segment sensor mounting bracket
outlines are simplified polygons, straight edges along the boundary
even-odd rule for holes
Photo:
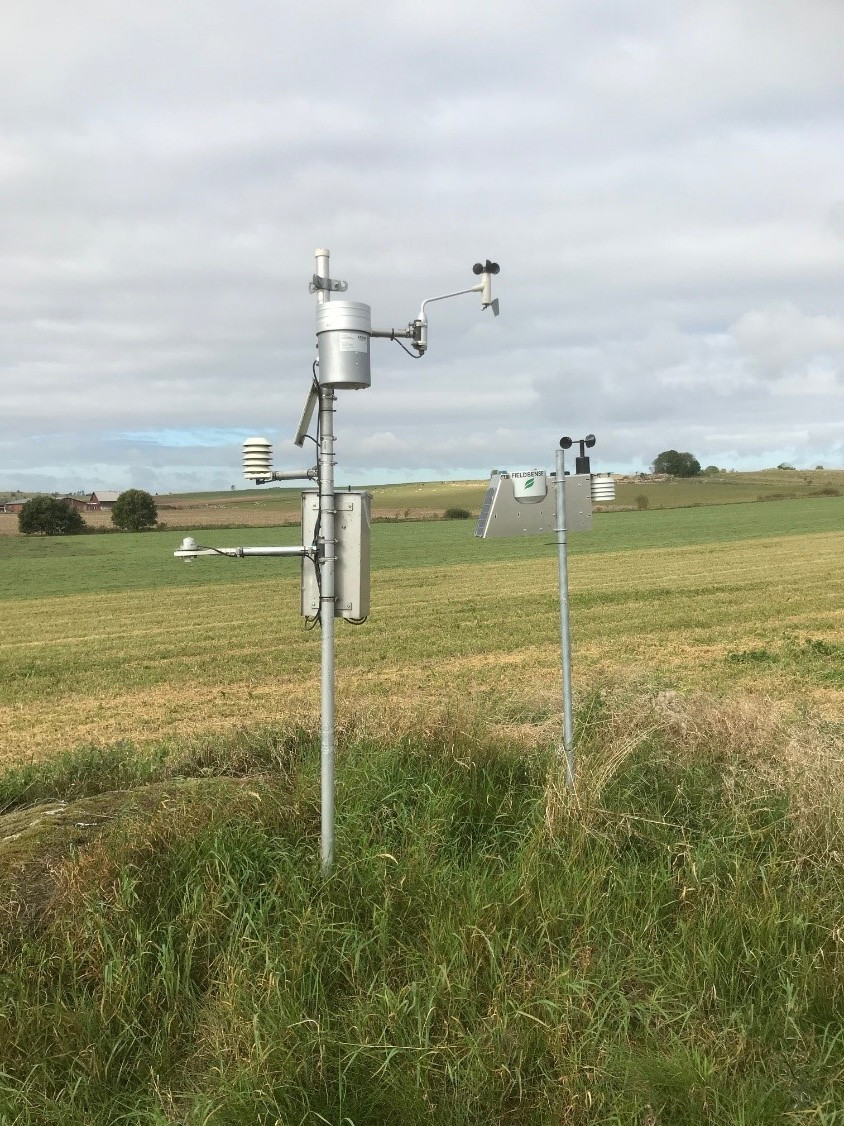
[[[321,277],[315,273],[309,286],[309,291],[312,295],[318,291],[347,292],[348,288],[348,282],[344,281]]]

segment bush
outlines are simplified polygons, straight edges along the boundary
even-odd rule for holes
[[[64,501],[49,496],[39,496],[25,503],[18,517],[19,531],[23,534],[66,535],[83,533],[87,528],[81,514]]]
[[[635,498],[635,502],[637,510],[647,510],[649,507],[649,497],[644,494],[638,494]]]
[[[463,520],[471,518],[471,512],[467,509],[455,507],[452,507],[445,510],[443,518],[449,520],[453,520],[458,519]]]
[[[112,523],[121,530],[132,531],[140,531],[155,527],[157,520],[157,508],[151,495],[143,490],[129,489],[119,495],[112,510]]]

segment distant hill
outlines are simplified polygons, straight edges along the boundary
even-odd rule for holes
[[[644,506],[655,509],[752,502],[764,500],[829,495],[844,495],[844,470],[772,470],[745,473],[726,471],[690,479],[620,475],[616,477],[617,495],[615,504],[603,506],[607,511]],[[189,526],[190,522],[214,524],[230,523],[256,526],[299,522],[300,488],[272,487],[223,492],[162,495],[156,498],[162,520],[175,526]],[[470,481],[448,481],[416,482],[366,487],[373,495],[373,519],[440,519],[447,508],[464,508],[478,515],[488,480]]]
[[[642,508],[654,509],[742,503],[795,498],[844,495],[844,470],[769,470],[744,473],[725,471],[686,480],[667,477],[616,475],[616,503],[602,506],[598,511],[613,511]],[[155,497],[161,523],[176,528],[275,526],[300,523],[300,486],[259,488],[220,492],[159,494]],[[419,520],[440,519],[448,508],[462,508],[478,515],[488,481],[484,480],[415,482],[366,487],[373,495],[372,511],[374,520]],[[17,534],[17,515],[0,513],[0,534]],[[86,522],[93,526],[111,527],[109,513],[85,513]]]

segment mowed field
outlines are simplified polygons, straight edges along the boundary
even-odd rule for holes
[[[299,568],[291,561],[206,559],[187,565],[171,556],[180,535],[172,530],[145,534],[4,540],[0,554],[0,758],[7,763],[44,758],[73,747],[128,741],[141,746],[296,723],[315,728],[319,709],[319,630],[306,631],[298,612]],[[823,498],[753,504],[595,515],[593,532],[571,537],[570,569],[575,688],[580,701],[598,687],[765,696],[792,710],[807,705],[833,720],[844,712],[844,498]],[[484,542],[475,539],[470,521],[381,523],[373,527],[372,613],[364,626],[338,625],[338,721],[345,734],[376,734],[437,728],[444,720],[516,735],[530,745],[551,740],[561,721],[556,549],[548,537]],[[211,532],[205,539],[217,544],[296,542],[298,528]]]

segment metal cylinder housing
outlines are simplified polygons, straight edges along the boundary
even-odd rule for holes
[[[317,305],[317,323],[316,328],[319,354],[318,377],[320,385],[344,389],[361,389],[371,386],[370,351],[371,323],[371,309],[369,305],[357,302],[333,300]]]

